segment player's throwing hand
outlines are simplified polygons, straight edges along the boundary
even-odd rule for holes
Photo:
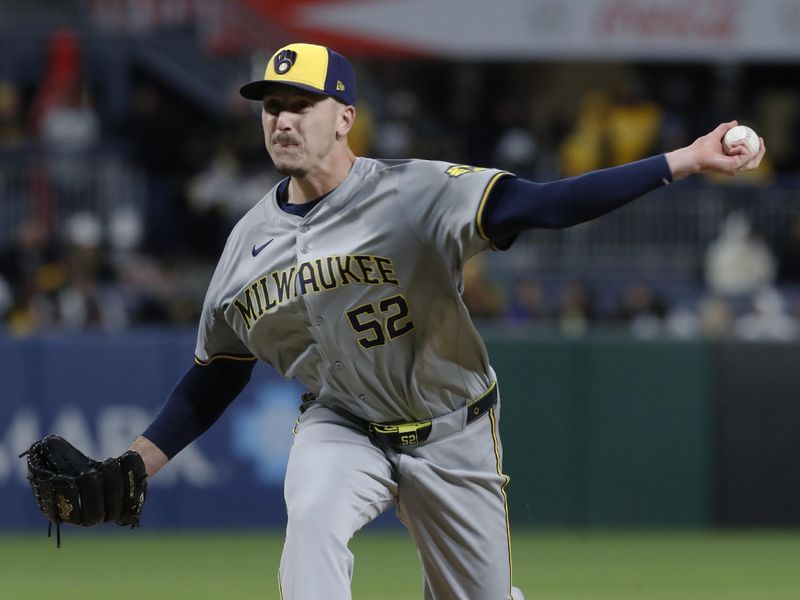
[[[667,153],[666,157],[673,176],[674,181],[694,173],[716,173],[732,176],[738,173],[757,169],[766,151],[765,144],[763,138],[759,138],[760,148],[754,156],[743,143],[738,143],[732,146],[730,154],[726,153],[723,147],[723,138],[730,129],[737,126],[739,122],[733,121],[723,123],[707,134],[698,138],[689,146]]]

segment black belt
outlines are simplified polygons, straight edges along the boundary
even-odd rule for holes
[[[425,442],[429,437],[433,428],[431,420],[417,422],[381,424],[368,421],[339,408],[331,409],[367,433],[371,441],[378,446],[398,448],[416,446]],[[465,423],[469,424],[488,412],[497,403],[497,387],[496,382],[484,395],[466,405],[467,414]]]

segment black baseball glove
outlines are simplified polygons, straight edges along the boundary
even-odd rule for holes
[[[51,435],[33,443],[27,451],[20,456],[27,456],[28,479],[39,507],[50,523],[56,525],[60,544],[60,527],[62,523],[85,527],[89,527],[106,522],[114,522],[120,525],[135,527],[139,525],[139,521],[146,494],[146,470],[141,456],[136,452],[128,451],[118,457],[99,462],[88,457],[63,438]]]

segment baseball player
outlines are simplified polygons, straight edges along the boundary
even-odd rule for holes
[[[298,42],[279,49],[270,59],[263,79],[242,86],[242,96],[262,103],[262,122],[267,152],[285,178],[264,196],[233,228],[209,286],[199,326],[194,365],[186,372],[149,428],[130,447],[142,457],[149,477],[209,427],[247,384],[254,362],[261,360],[306,386],[284,483],[288,521],[279,577],[282,598],[296,600],[349,599],[353,560],[347,545],[356,531],[393,506],[417,545],[424,576],[425,599],[497,600],[523,597],[512,585],[511,546],[499,427],[500,399],[496,378],[483,344],[462,301],[462,266],[479,251],[508,248],[520,232],[537,227],[562,228],[598,217],[676,179],[698,172],[736,173],[758,168],[765,146],[754,156],[741,145],[724,154],[720,140],[736,121],[723,124],[685,148],[629,164],[551,183],[534,183],[500,170],[421,160],[377,160],[353,155],[346,136],[356,117],[356,81],[347,59],[325,47]]]

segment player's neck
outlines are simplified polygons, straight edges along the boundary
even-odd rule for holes
[[[347,176],[355,161],[355,156],[348,148],[347,152],[333,158],[328,164],[321,166],[303,177],[291,177],[288,188],[288,204],[304,204],[315,200],[329,193],[339,185]]]

